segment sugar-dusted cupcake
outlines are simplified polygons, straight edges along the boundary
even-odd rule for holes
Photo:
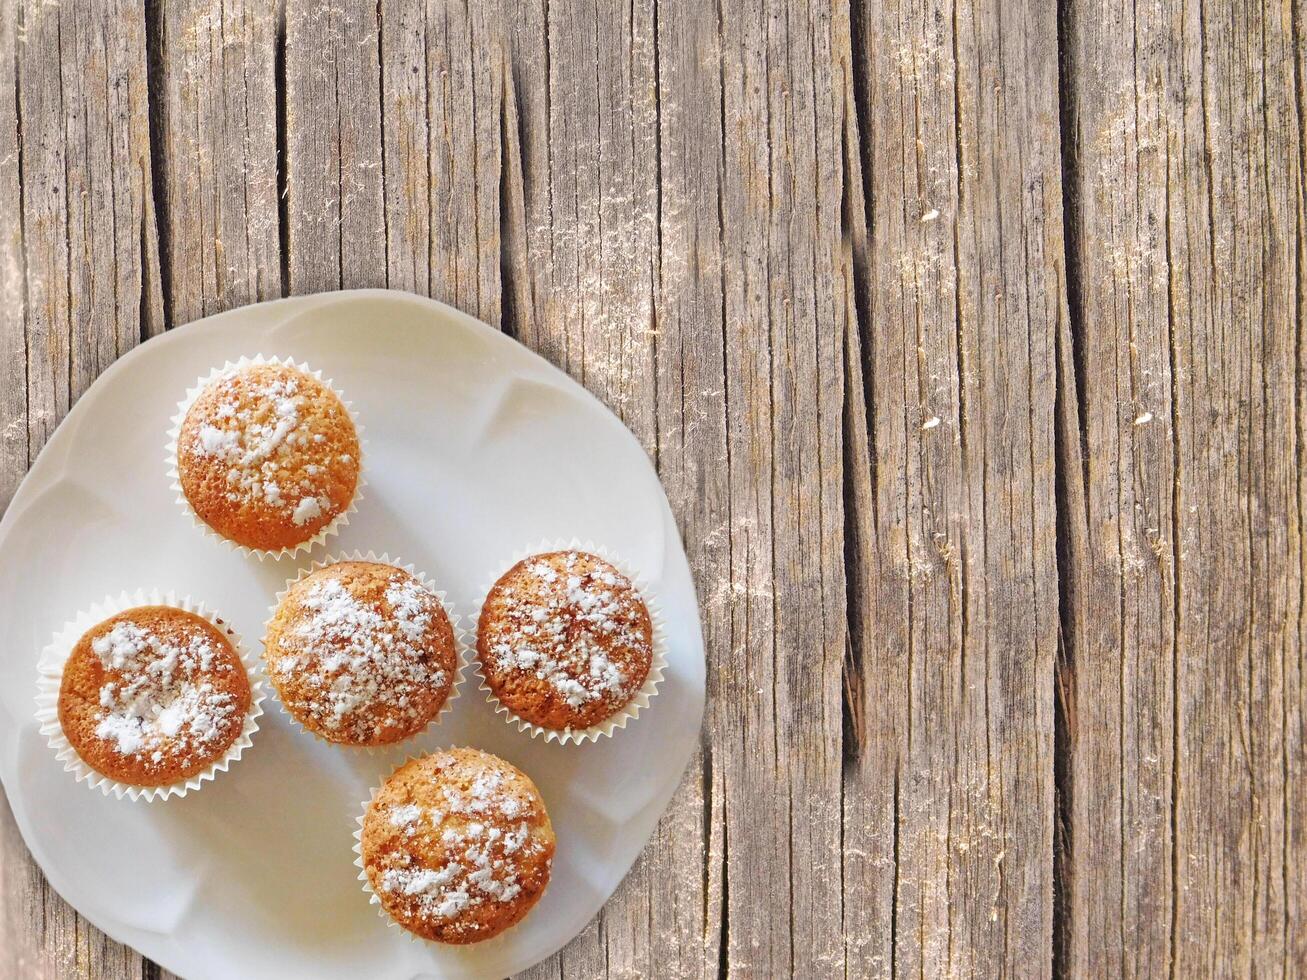
[[[172,450],[177,482],[184,505],[209,528],[234,544],[262,553],[296,549],[331,531],[353,503],[360,481],[360,442],[353,419],[338,394],[318,375],[289,362],[257,360],[228,366],[193,392],[175,431]]]
[[[606,721],[622,713],[645,684],[655,657],[654,627],[648,607],[634,584],[607,559],[581,550],[559,550],[529,556],[516,563],[494,583],[482,607],[478,625],[477,651],[481,672],[492,698],[525,724],[552,733],[593,732]]]
[[[43,667],[42,690],[58,689],[56,698],[44,693],[43,730],[71,769],[120,795],[131,789],[133,798],[179,795],[236,758],[249,742],[260,709],[234,634],[214,617],[201,614],[203,607],[182,608],[184,603],[134,606],[116,611],[79,634],[73,629],[55,643],[71,645],[53,655],[67,659]]]
[[[491,938],[519,922],[538,901],[549,880],[556,839],[542,799],[533,782],[517,768],[495,756],[473,748],[454,748],[406,762],[388,777],[366,805],[355,847],[365,889],[390,920],[421,938],[451,944],[468,944]]]
[[[439,595],[408,569],[381,560],[333,560],[302,575],[281,595],[267,628],[264,655],[267,672],[287,711],[308,731],[330,742],[373,747],[399,742],[421,731],[436,717],[449,698],[459,672],[455,631]]]

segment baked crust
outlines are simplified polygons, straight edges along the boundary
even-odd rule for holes
[[[463,945],[491,938],[520,921],[536,903],[548,884],[556,839],[542,799],[533,782],[516,767],[491,754],[473,748],[453,748],[406,762],[387,779],[365,812],[360,848],[368,881],[390,918],[423,939]]]
[[[267,629],[264,656],[270,678],[287,710],[308,729],[333,743],[379,745],[400,741],[422,730],[444,707],[457,673],[457,651],[452,627],[438,597],[402,568],[377,562],[343,561],[317,570],[295,583],[278,605]]]
[[[247,547],[262,550],[278,550],[308,541],[350,506],[357,488],[359,475],[359,440],[352,420],[336,393],[314,376],[285,364],[249,365],[216,378],[195,398],[184,419],[177,442],[177,469],[183,493],[197,516],[222,536]]]
[[[58,702],[60,724],[71,745],[91,768],[118,782],[136,786],[161,786],[192,777],[222,757],[241,733],[250,708],[251,692],[247,672],[228,638],[208,620],[187,611],[165,606],[147,606],[126,610],[94,626],[79,639],[64,666]]]
[[[595,555],[571,550],[534,555],[518,562],[497,581],[486,598],[478,624],[478,656],[486,682],[499,701],[524,720],[551,730],[586,729],[619,712],[645,683],[653,658],[653,629],[647,606],[633,584],[610,563]]]

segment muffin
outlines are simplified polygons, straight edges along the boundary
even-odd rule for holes
[[[242,733],[253,701],[249,679],[239,654],[222,630],[201,615],[170,606],[152,605],[124,610],[90,628],[74,645],[62,671],[57,703],[58,721],[65,738],[86,765],[107,778],[131,787],[158,787],[190,779],[223,758]]]
[[[366,884],[387,915],[396,923],[423,939],[465,945],[491,938],[520,921],[540,898],[549,880],[556,839],[541,796],[532,781],[518,769],[494,755],[472,748],[454,748],[406,762],[387,779],[364,810],[358,850]]]
[[[453,629],[439,597],[407,570],[381,561],[344,560],[316,569],[292,583],[279,602],[268,625],[264,655],[268,673],[287,711],[307,730],[331,742],[365,746],[395,743],[418,733],[436,717],[449,696],[457,674],[457,650]]]
[[[177,434],[175,452],[178,484],[187,504],[197,517],[224,538],[257,551],[278,551],[308,542],[338,519],[353,503],[360,479],[360,444],[354,424],[340,397],[318,377],[289,364],[246,362],[219,375],[203,387],[187,409]]]
[[[618,569],[599,556],[573,549],[534,555],[517,562],[494,584],[482,607],[478,625],[477,651],[482,674],[493,697],[519,718],[547,730],[568,732],[592,727],[621,712],[645,683],[653,660],[653,628],[649,611],[637,588]]]

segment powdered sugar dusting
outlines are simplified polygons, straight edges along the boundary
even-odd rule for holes
[[[385,853],[376,885],[382,895],[407,904],[418,916],[459,932],[464,923],[451,922],[467,909],[512,903],[523,892],[525,869],[539,860],[548,845],[537,824],[529,821],[532,807],[515,796],[513,783],[502,768],[485,767],[468,786],[454,781],[432,788],[442,805],[425,807],[411,802],[382,809],[391,825],[399,828],[405,845]]]
[[[328,460],[323,451],[312,449],[323,441],[322,433],[313,431],[320,417],[307,407],[319,383],[292,367],[275,365],[228,371],[211,384],[196,402],[207,413],[199,425],[184,429],[178,447],[179,458],[201,463],[208,472],[216,466],[227,503],[274,511],[299,528],[333,511],[328,469],[318,464]],[[310,457],[307,466],[300,456]]]
[[[547,683],[555,696],[572,709],[603,702],[615,709],[626,703],[644,681],[652,655],[652,640],[640,597],[629,581],[606,561],[575,550],[538,556],[517,565],[500,582],[488,603],[497,614],[483,639],[482,656],[488,655],[491,668],[508,677],[528,677]]]
[[[367,741],[380,736],[387,726],[411,727],[428,719],[432,691],[443,689],[451,679],[442,662],[436,623],[444,620],[438,598],[418,580],[401,569],[390,568],[384,584],[384,605],[355,593],[355,587],[339,573],[340,566],[330,566],[307,579],[286,599],[293,611],[288,631],[266,649],[270,671],[282,687],[294,679],[297,695],[291,707],[307,712],[319,726],[352,740]]]
[[[389,821],[393,826],[401,828],[405,833],[410,835],[415,832],[423,814],[422,808],[411,804],[391,808],[389,812]]]
[[[120,755],[139,758],[150,768],[161,764],[166,758],[187,762],[196,754],[208,755],[230,738],[242,720],[237,700],[212,682],[236,669],[230,656],[221,656],[209,633],[190,623],[177,627],[182,638],[166,635],[126,618],[119,618],[110,629],[93,640],[90,647],[106,671],[110,671],[116,678],[101,685],[94,735],[110,743]]]
[[[324,505],[322,501],[312,496],[304,496],[293,509],[291,517],[293,524],[301,526],[317,518],[323,513]],[[327,506],[331,503],[327,500]]]

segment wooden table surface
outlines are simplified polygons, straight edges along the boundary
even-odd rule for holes
[[[1304,118],[1306,0],[717,0],[378,0],[182,0],[145,8],[132,0],[0,2],[0,505],[72,403],[119,354],[161,331],[246,302],[343,287],[384,286],[435,296],[502,328],[573,375],[620,414],[656,461],[696,572],[707,644],[709,701],[699,752],[644,856],[594,923],[532,977],[1280,976],[1307,973],[1307,573]],[[158,977],[158,968],[90,928],[50,890],[0,806],[0,977]]]

